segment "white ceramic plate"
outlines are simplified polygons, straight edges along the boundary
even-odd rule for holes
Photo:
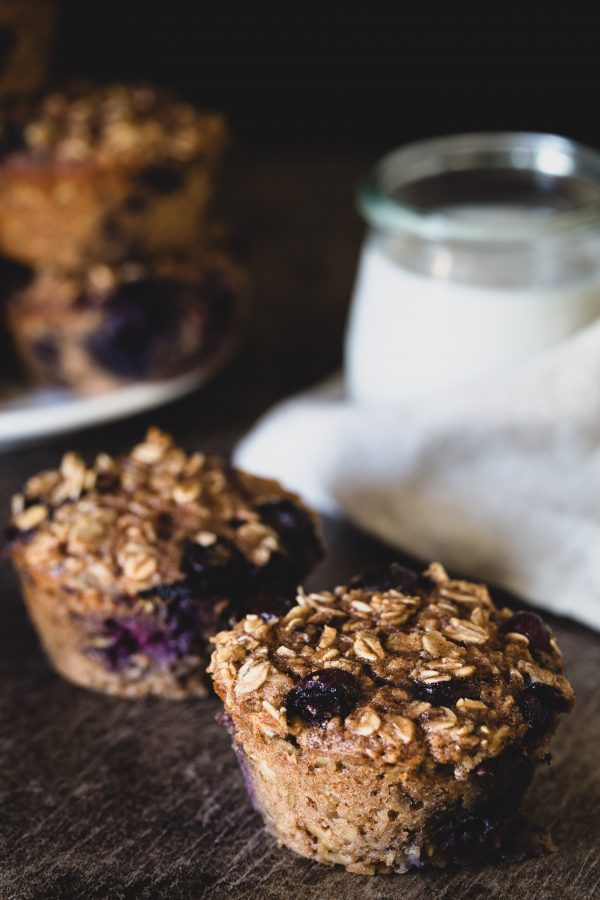
[[[0,450],[20,443],[115,420],[153,408],[185,395],[209,380],[223,364],[230,353],[213,358],[204,365],[189,373],[164,381],[133,384],[103,394],[92,396],[78,396],[67,390],[14,389],[6,396],[0,395]]]

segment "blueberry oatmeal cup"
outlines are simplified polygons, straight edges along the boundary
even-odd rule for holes
[[[89,468],[78,455],[68,453],[59,468],[33,476],[13,501],[13,513],[6,538],[28,610],[52,664],[61,675],[80,686],[124,697],[156,695],[173,699],[206,694],[205,670],[208,660],[208,636],[251,611],[268,616],[288,608],[292,589],[322,555],[316,516],[275,481],[258,478],[231,467],[223,460],[198,453],[186,454],[164,433],[152,428],[143,442],[118,459],[101,453]]]
[[[201,238],[213,187],[215,170],[227,139],[224,122],[220,115],[203,113],[167,93],[145,85],[116,85],[48,95],[26,113],[4,114],[0,132],[0,253],[32,266],[77,267],[90,254],[103,261],[114,262],[134,256],[147,256],[196,247]]]
[[[419,576],[397,565],[355,579],[332,592],[298,593],[296,605],[282,617],[270,619],[250,614],[232,629],[217,634],[209,672],[226,709],[222,720],[230,732],[254,804],[277,841],[300,854],[362,874],[404,872],[410,868],[475,860],[506,845],[516,822],[519,804],[537,766],[548,759],[548,744],[562,713],[570,710],[575,694],[563,673],[562,656],[551,632],[536,613],[496,609],[485,586],[451,579],[438,563]]]
[[[242,267],[226,252],[207,252],[200,260],[131,261],[113,265],[93,264],[68,271],[45,268],[34,274],[29,283],[12,292],[5,302],[6,320],[15,347],[29,380],[36,385],[48,387],[67,387],[81,394],[99,393],[135,381],[154,381],[172,377],[201,367],[208,372],[219,365],[235,345],[246,288],[246,276]]]

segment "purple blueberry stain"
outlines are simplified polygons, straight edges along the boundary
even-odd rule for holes
[[[301,679],[295,687],[287,693],[284,703],[289,720],[297,716],[309,725],[323,725],[336,716],[347,717],[355,708],[360,695],[360,684],[352,674],[338,668],[331,668],[316,671]]]
[[[248,758],[241,744],[237,738],[237,730],[229,714],[225,712],[219,712],[216,717],[217,721],[227,730],[230,736],[232,747],[242,774],[248,797],[253,808],[256,812],[261,812],[260,808],[258,804],[252,775]]]
[[[132,656],[142,650],[143,642],[141,635],[134,622],[121,622],[115,619],[109,619],[104,624],[100,634],[104,641],[104,645],[98,651],[98,655],[103,657],[106,667],[111,671],[118,671],[126,667],[130,664]]]
[[[204,634],[201,610],[198,605],[184,598],[177,598],[168,603],[161,616],[154,618],[148,617],[122,618],[110,618],[103,623],[100,634],[103,639],[103,646],[92,649],[93,654],[102,656],[107,668],[112,671],[118,671],[128,667],[136,654],[143,654],[159,667],[169,667],[185,656],[201,651]]]
[[[541,617],[536,613],[529,611],[518,611],[508,620],[505,626],[506,631],[520,634],[528,638],[530,647],[532,651],[541,651],[548,652],[550,648],[551,631]]]

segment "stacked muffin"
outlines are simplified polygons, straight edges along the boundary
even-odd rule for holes
[[[3,116],[0,153],[0,254],[28,268],[28,282],[10,293],[6,305],[7,325],[30,378],[36,384],[66,386],[83,393],[94,393],[134,380],[161,379],[217,360],[233,333],[237,298],[243,291],[244,277],[238,265],[222,245],[208,212],[216,169],[226,140],[223,118],[202,112],[153,87],[121,85],[50,94],[24,114]]]

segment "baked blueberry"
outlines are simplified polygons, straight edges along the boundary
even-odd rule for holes
[[[339,669],[332,668],[316,671],[303,678],[285,697],[285,706],[288,717],[298,716],[310,725],[323,725],[335,716],[346,717],[354,710],[360,694],[360,684],[352,674]]]
[[[320,557],[320,546],[315,536],[310,517],[305,511],[286,499],[282,500],[270,501],[260,506],[258,511],[263,521],[277,532],[289,557],[300,557],[309,565],[314,565]]]
[[[209,585],[213,584],[218,585],[224,578],[233,581],[242,575],[247,568],[246,559],[233,541],[218,535],[215,539],[206,544],[190,541],[186,541],[183,549],[181,567],[192,584]]]
[[[433,585],[427,576],[407,568],[396,562],[393,562],[370,570],[363,574],[354,578],[350,582],[350,587],[354,589],[362,588],[372,590],[388,590],[393,589],[408,593],[417,594],[431,590]]]
[[[517,704],[526,724],[537,734],[546,730],[551,724],[557,720],[559,714],[569,710],[569,704],[560,692],[552,686],[543,683],[529,682],[526,688],[517,696]]]
[[[469,689],[466,683],[458,679],[451,679],[445,680],[426,682],[412,682],[410,689],[412,694],[416,699],[430,703],[433,707],[442,706],[452,706],[461,696],[465,696]]]
[[[548,652],[550,648],[550,644],[551,632],[541,617],[537,614],[531,611],[518,611],[510,617],[505,626],[507,632],[512,632],[520,634],[528,638],[530,646],[533,651],[540,650]]]
[[[465,862],[476,858],[492,848],[501,831],[497,818],[491,810],[474,811],[463,809],[449,818],[439,826],[436,837],[440,847],[447,855],[450,860],[458,862]]]

